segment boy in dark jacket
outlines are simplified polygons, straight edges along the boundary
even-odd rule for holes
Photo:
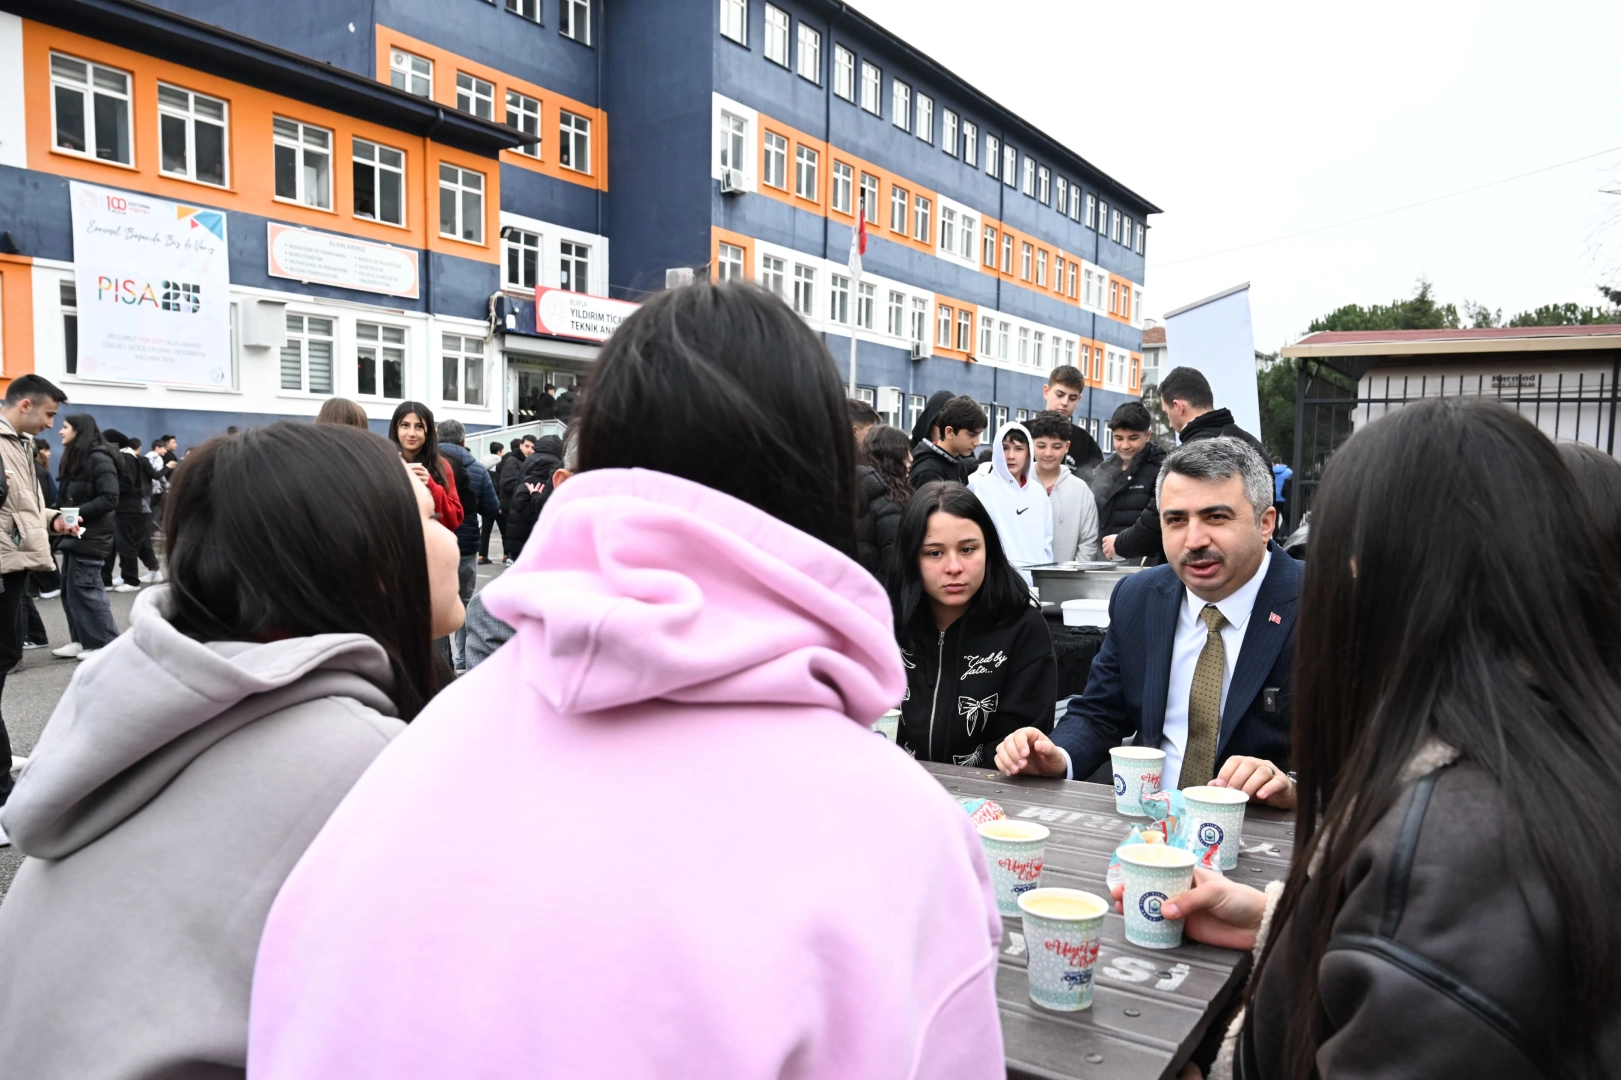
[[[119,492],[116,515],[114,550],[108,554],[103,569],[103,584],[115,592],[133,592],[140,588],[140,567],[142,558],[146,558],[148,570],[155,572],[160,568],[150,546],[151,521],[150,502],[151,482],[158,477],[138,449],[138,440],[133,446],[128,438],[117,429],[106,429],[103,433],[105,440],[117,448],[115,459]],[[115,582],[113,571],[115,562],[121,564],[121,578]]]
[[[1095,470],[1090,488],[1097,503],[1099,538],[1112,538],[1135,524],[1146,507],[1153,501],[1160,464],[1166,456],[1166,451],[1151,440],[1152,420],[1145,406],[1134,401],[1124,403],[1116,409],[1109,422],[1114,450]]]
[[[931,407],[938,401],[937,412],[926,409],[917,427],[927,436],[918,439],[918,430],[914,430],[914,460],[909,480],[915,490],[932,481],[947,481],[966,484],[971,471],[966,461],[978,450],[981,436],[987,425],[984,411],[972,398],[965,395],[941,399],[942,392],[931,398]]]

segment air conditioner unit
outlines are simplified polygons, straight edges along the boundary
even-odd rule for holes
[[[665,289],[673,289],[692,284],[695,276],[693,268],[687,267],[667,268],[666,273]]]
[[[925,347],[922,343],[913,343],[910,352],[910,358],[914,361],[919,361],[927,357],[927,353]]]
[[[239,342],[245,348],[268,349],[282,349],[287,343],[286,302],[257,299],[244,301],[239,310]]]
[[[745,177],[741,170],[733,169],[723,170],[721,181],[721,193],[728,195],[740,195],[746,193]]]
[[[897,387],[881,386],[876,389],[874,407],[876,411],[882,414],[893,414],[898,415],[901,411],[903,399],[903,394],[901,389]]]

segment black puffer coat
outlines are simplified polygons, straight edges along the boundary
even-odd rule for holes
[[[1116,555],[1129,560],[1146,557],[1150,566],[1164,561],[1163,540],[1156,501],[1151,501],[1142,511],[1136,523],[1118,534],[1115,544]],[[1235,424],[1231,412],[1224,408],[1202,414],[1189,422],[1180,433],[1179,445],[1219,437],[1231,437],[1247,443],[1261,455],[1263,461],[1269,461],[1261,441]]]
[[[895,540],[903,508],[892,499],[881,477],[873,467],[864,465],[857,468],[859,508],[856,525],[857,561],[883,584],[887,579],[886,575],[893,564]]]
[[[1091,487],[1098,509],[1099,537],[1114,535],[1134,525],[1154,497],[1158,472],[1167,452],[1157,444],[1148,443],[1126,469],[1121,469],[1118,455],[1112,453],[1098,466],[1092,477]]]
[[[544,436],[537,441],[533,452],[524,460],[521,474],[509,504],[505,540],[508,556],[514,559],[518,557],[532,532],[545,502],[553,490],[552,478],[563,462],[563,446],[561,438],[554,436]]]
[[[112,449],[97,446],[89,452],[76,473],[60,478],[58,506],[78,507],[83,533],[78,536],[62,536],[58,549],[82,558],[94,560],[104,559],[114,548],[116,514],[119,501],[119,470]]]

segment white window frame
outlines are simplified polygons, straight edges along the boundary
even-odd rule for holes
[[[962,143],[963,147],[962,156],[964,164],[970,167],[977,167],[978,153],[977,141],[978,137],[977,125],[967,120],[962,120]]]
[[[351,145],[354,217],[404,228],[408,220],[407,197],[408,187],[406,177],[407,156],[404,150],[354,136]],[[398,186],[399,220],[392,220],[382,215],[383,174],[391,174]],[[362,166],[372,170],[372,202],[377,212],[371,215],[362,214],[359,209],[361,186],[358,171]],[[397,165],[385,162],[385,153],[399,156]],[[367,148],[371,154],[369,158],[362,156],[362,148]]]
[[[230,157],[229,134],[229,106],[226,101],[172,84],[158,82],[159,158],[160,172],[167,176],[178,177],[209,186],[228,187]],[[221,172],[219,181],[199,177],[196,144],[197,128],[199,124],[219,128],[221,163]],[[163,167],[164,157],[163,121],[165,117],[181,121],[184,126],[184,145],[185,169],[170,170]],[[165,91],[175,95],[185,95],[185,106],[163,100]],[[199,112],[199,105],[217,107],[218,117]]]
[[[1109,208],[1107,203],[1100,198],[1098,202],[1098,218],[1096,231],[1102,236],[1106,237],[1108,229],[1108,216]]]
[[[928,344],[928,335],[927,330],[929,301],[922,297],[913,296],[911,300],[911,339],[913,343],[927,350]]]
[[[482,408],[487,404],[488,391],[486,373],[484,342],[482,336],[444,332],[440,336],[441,377],[440,382],[440,401]],[[475,372],[479,386],[476,400],[469,391]],[[446,377],[454,374],[454,388],[447,391]]]
[[[1078,269],[1077,260],[1072,259],[1068,261],[1067,276],[1067,288],[1066,292],[1071,298],[1076,297],[1077,293],[1077,275]]]
[[[721,35],[743,46],[747,47],[748,0],[720,0],[720,31]]]
[[[845,214],[853,214],[854,171],[852,166],[846,162],[835,160],[833,164],[831,199],[832,209]]]
[[[936,338],[935,343],[937,348],[952,349],[954,340],[955,312],[953,306],[942,303],[937,305],[936,320]]]
[[[1021,366],[1028,366],[1030,345],[1030,328],[1026,326],[1019,326],[1018,331],[1017,358],[1016,362]]]
[[[956,344],[957,351],[971,354],[973,350],[973,311],[968,308],[959,308],[957,313]]]
[[[764,134],[763,140],[764,152],[764,172],[762,183],[784,191],[788,190],[787,181],[788,140],[782,135],[768,130]],[[777,182],[773,182],[774,176]]]
[[[409,372],[410,334],[406,327],[367,320],[355,323],[356,397],[394,401],[403,400],[410,396]],[[390,361],[389,352],[398,353],[400,392],[396,395],[387,394],[386,368]],[[367,351],[372,352],[374,389],[368,392],[360,387],[360,361]]]
[[[563,168],[586,175],[592,174],[591,142],[591,119],[566,111],[560,111],[559,122],[560,142],[558,163]],[[583,157],[583,167],[576,163]]]
[[[1013,269],[1014,237],[1005,230],[1002,234],[1002,244],[1001,273],[1012,275]]]
[[[1027,241],[1022,242],[1020,267],[1022,280],[1028,281],[1032,280],[1034,253],[1034,245]]]
[[[1132,287],[1132,311],[1131,320],[1133,324],[1140,326],[1142,322],[1141,306],[1143,293],[1141,288]]]
[[[456,74],[456,106],[457,110],[473,116],[493,122],[494,118],[494,84],[470,73],[458,70]]]
[[[592,295],[592,267],[595,260],[593,251],[594,245],[575,240],[562,240],[558,249],[558,288],[587,295]]]
[[[781,257],[763,253],[759,258],[759,283],[770,292],[786,302],[786,260]]]
[[[390,47],[390,85],[415,96],[432,99],[434,67],[433,60],[396,47]]]
[[[879,178],[869,173],[863,172],[861,179],[861,197],[865,206],[869,225],[874,225],[879,207],[881,187]]]
[[[892,184],[890,204],[890,230],[904,236],[908,234],[908,230],[910,210],[910,193],[908,189]]]
[[[1051,177],[1050,170],[1045,166],[1037,166],[1037,198],[1044,205],[1050,205],[1051,187]]]
[[[328,314],[312,315],[301,312],[287,312],[285,316],[287,326],[284,345],[279,353],[278,388],[282,394],[304,394],[330,396],[335,392],[338,349],[338,319]],[[324,389],[317,389],[312,377],[311,341],[324,342],[327,348]],[[297,387],[287,385],[288,366],[291,358],[288,354],[290,349],[297,349],[299,369],[299,383]],[[312,332],[309,324],[312,319],[327,324],[327,333]],[[297,329],[293,325],[294,320],[298,321]]]
[[[590,0],[560,0],[560,18],[559,31],[561,35],[584,45],[591,45],[591,27]]]
[[[1082,191],[1078,183],[1071,182],[1068,211],[1068,215],[1072,221],[1079,223],[1081,219],[1081,205]]]
[[[856,300],[856,325],[863,329],[870,331],[874,329],[876,297],[876,286],[869,282],[859,282]]]
[[[849,325],[850,293],[850,277],[833,273],[830,277],[830,305],[828,318],[830,322],[842,325]]]
[[[980,318],[980,344],[979,353],[981,357],[989,358],[994,356],[995,328],[995,320],[989,315],[982,314]]]
[[[508,226],[502,228],[502,260],[503,288],[530,293],[542,283],[544,260],[543,235],[535,231]],[[527,269],[532,269],[531,280],[524,280]]]
[[[1041,330],[1034,330],[1032,337],[1031,366],[1038,369],[1045,368],[1045,350],[1047,334]]]
[[[1096,196],[1089,193],[1085,195],[1085,219],[1084,224],[1087,229],[1095,229]]]
[[[506,112],[504,124],[514,130],[535,135],[538,141],[533,144],[523,144],[513,149],[518,153],[535,158],[541,157],[542,119],[542,105],[539,99],[533,98],[513,88],[507,88],[505,95]]]
[[[1015,147],[1003,145],[1003,183],[1010,188],[1016,188],[1018,183],[1017,172],[1018,153]]]
[[[1067,178],[1060,176],[1055,179],[1054,187],[1055,191],[1054,205],[1060,214],[1066,213],[1068,201],[1068,182]]]
[[[822,39],[821,32],[802,21],[798,25],[796,36],[797,45],[796,70],[799,76],[819,86],[822,82],[821,65]]]
[[[1114,243],[1119,243],[1120,239],[1121,212],[1117,209],[1111,211],[1110,228],[1110,238]]]
[[[987,174],[994,178],[999,178],[1000,172],[1001,156],[1000,141],[996,136],[986,133],[986,146]]]
[[[292,150],[295,155],[295,192],[294,196],[274,195],[275,201],[288,202],[328,211],[333,210],[332,183],[334,136],[330,130],[284,117],[273,116],[273,170],[275,146]],[[324,201],[312,201],[306,187],[306,172],[310,169],[309,158],[323,155],[327,162]],[[324,137],[324,145],[311,140],[311,132]],[[291,134],[281,129],[281,125],[289,125],[294,129]]]
[[[957,226],[958,214],[954,208],[942,204],[939,214],[940,232],[939,246],[946,251],[955,253],[957,246]]]
[[[134,168],[135,132],[133,109],[133,76],[129,72],[53,50],[50,55],[52,127],[52,151],[129,168]],[[123,102],[124,144],[125,158],[101,155],[99,134],[96,128],[96,101],[98,97]],[[80,94],[84,150],[76,150],[64,145],[61,136],[61,119],[58,114],[59,91]],[[80,82],[65,71],[58,71],[58,59],[67,63],[81,65],[84,69],[84,80]],[[108,85],[98,85],[98,74],[106,74],[108,83],[114,78],[123,80],[124,87],[121,92]]]
[[[998,231],[993,225],[983,225],[983,260],[985,265],[994,269],[997,265]]]
[[[896,290],[889,290],[887,301],[887,332],[891,337],[904,338],[906,331],[906,312],[907,298],[905,294]]]
[[[447,162],[441,162],[439,170],[439,218],[440,236],[482,246],[484,239],[487,187],[485,174]],[[444,212],[447,193],[453,196],[452,204],[455,209],[454,232],[444,232]],[[468,235],[468,196],[477,197],[476,230],[472,236]]]
[[[923,243],[928,243],[932,236],[932,201],[921,194],[916,194],[913,198],[913,223],[914,227],[913,239]]]
[[[959,156],[958,144],[960,123],[958,115],[950,109],[942,109],[942,125],[941,146],[944,151],[954,157]]]
[[[959,232],[959,246],[955,254],[971,267],[974,263],[974,251],[978,230],[978,218],[964,213],[961,216],[961,226]]]
[[[1136,236],[1134,249],[1136,254],[1142,255],[1144,251],[1145,228],[1143,224],[1139,222],[1136,227]]]
[[[1122,241],[1123,245],[1129,248],[1131,246],[1133,223],[1133,219],[1128,215],[1123,215],[1122,220]]]
[[[881,116],[882,70],[866,61],[861,62],[861,94],[860,107],[874,116]]]
[[[539,0],[506,0],[505,7],[507,11],[527,20],[538,24],[542,22],[541,12]]]
[[[915,97],[914,111],[915,115],[915,121],[914,132],[917,138],[931,145],[934,141],[933,126],[933,99],[927,95],[918,92]]]
[[[807,319],[814,319],[816,314],[816,303],[817,273],[814,267],[796,263],[794,269],[793,291],[791,304],[796,313]]]
[[[1035,182],[1036,168],[1034,160],[1026,155],[1023,164],[1023,176],[1022,193],[1033,198],[1036,194]]]
[[[899,79],[892,79],[892,121],[895,126],[909,131],[911,123],[911,86]]]
[[[1005,362],[1010,359],[1011,339],[1011,323],[1006,320],[998,320],[997,341],[998,347],[996,357]]]
[[[722,282],[745,280],[746,274],[744,248],[721,241],[718,250],[718,280]]]
[[[797,197],[813,202],[819,201],[819,152],[813,148],[803,145],[797,145],[795,153],[795,193]]]
[[[743,172],[751,160],[748,119],[736,115],[723,108],[718,114],[717,137],[720,169]]]
[[[768,60],[785,68],[790,66],[790,44],[792,21],[788,13],[772,4],[765,4],[763,54]]]
[[[1048,250],[1039,248],[1036,253],[1036,273],[1035,280],[1037,287],[1046,288],[1048,260]]]
[[[834,94],[844,100],[854,103],[856,99],[856,67],[855,54],[840,44],[834,46]]]

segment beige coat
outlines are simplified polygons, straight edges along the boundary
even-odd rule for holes
[[[26,570],[52,570],[55,565],[49,546],[49,522],[58,512],[47,507],[35,472],[33,437],[19,435],[8,421],[0,416],[0,463],[4,466],[9,493],[0,509],[0,573],[10,573]]]

